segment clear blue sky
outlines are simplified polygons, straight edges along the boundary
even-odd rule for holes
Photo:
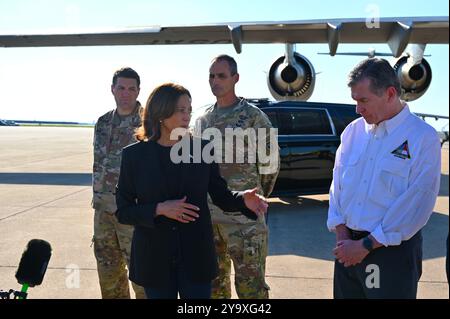
[[[115,105],[110,90],[111,77],[115,69],[127,65],[138,71],[142,80],[139,100],[144,103],[152,89],[161,82],[174,81],[186,86],[192,92],[194,109],[215,100],[208,87],[208,69],[211,58],[222,52],[236,57],[241,78],[237,88],[238,95],[249,97],[271,97],[266,84],[266,73],[275,59],[284,54],[284,44],[256,45],[244,44],[242,53],[237,55],[231,45],[86,47],[60,48],[0,48],[0,118],[14,119],[92,122]],[[334,18],[364,18],[372,14],[374,8],[379,11],[381,17],[408,16],[447,16],[449,9],[447,1],[441,0],[413,1],[302,1],[296,0],[250,1],[232,0],[222,1],[208,0],[122,1],[18,0],[12,1],[0,0],[0,33],[32,33],[54,31],[88,30],[94,28],[119,28],[154,25],[178,25],[241,21],[269,21]],[[310,101],[326,101],[352,103],[349,90],[346,86],[346,77],[349,71],[362,57],[335,57],[317,55],[317,52],[328,52],[327,45],[298,44],[296,50],[310,59],[319,75],[316,81],[316,87]],[[433,80],[426,94],[420,99],[410,103],[412,111],[448,115],[449,95],[449,45],[428,45],[424,53],[433,55],[428,59],[433,71]],[[339,45],[338,51],[366,51],[372,46],[378,51],[390,52],[387,45],[347,45]],[[433,125],[438,128],[447,122],[438,122]]]

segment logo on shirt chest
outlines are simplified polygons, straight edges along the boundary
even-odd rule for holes
[[[411,158],[409,150],[408,142],[407,140],[390,153],[394,155],[395,156],[404,159],[409,159]]]

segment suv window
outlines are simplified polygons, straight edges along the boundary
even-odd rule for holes
[[[360,116],[360,115],[356,113],[356,108],[344,107],[340,108],[337,108],[337,112],[342,120],[345,128],[348,124],[349,124],[354,120]]]
[[[296,110],[284,110],[279,113],[279,119],[282,126],[279,130],[279,134],[288,135],[332,135],[333,133],[328,116],[325,110],[321,109],[298,109]]]
[[[276,113],[275,111],[268,111],[264,110],[265,113],[268,117],[271,123],[274,128],[278,128],[278,123]]]

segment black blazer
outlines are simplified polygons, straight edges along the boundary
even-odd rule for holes
[[[155,210],[158,203],[173,199],[168,196],[168,188],[176,185],[169,185],[161,170],[156,142],[149,141],[135,143],[123,149],[120,175],[116,192],[117,211],[116,215],[120,223],[135,226],[132,242],[129,278],[132,281],[144,287],[164,287],[170,280],[172,265],[174,258],[173,247],[178,244],[185,269],[193,281],[200,282],[210,281],[216,277],[218,268],[213,238],[212,224],[207,201],[207,193],[209,193],[213,202],[222,209],[226,211],[240,211],[250,218],[256,219],[256,215],[245,206],[242,192],[232,192],[228,190],[226,182],[219,174],[219,166],[215,163],[208,164],[202,161],[198,163],[181,163],[179,180],[183,194],[187,196],[186,202],[193,204],[200,208],[199,216],[196,221],[185,224],[162,216],[155,217]],[[202,149],[206,142],[202,141]],[[191,140],[191,154],[193,149]]]

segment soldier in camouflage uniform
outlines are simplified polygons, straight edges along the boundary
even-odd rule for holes
[[[230,189],[241,191],[246,189],[257,188],[259,193],[266,197],[272,192],[279,170],[279,150],[275,140],[275,147],[267,151],[275,152],[275,168],[269,173],[262,173],[264,164],[256,158],[256,163],[248,160],[243,163],[225,163],[226,146],[225,139],[225,128],[231,128],[254,129],[263,128],[266,135],[266,148],[269,148],[269,130],[272,126],[267,116],[260,110],[243,99],[238,98],[235,93],[235,85],[239,78],[236,62],[233,58],[226,55],[222,55],[213,59],[210,69],[209,80],[212,92],[217,97],[217,102],[208,108],[203,116],[197,120],[195,134],[200,135],[205,129],[214,127],[220,130],[222,139],[222,162],[220,166],[221,175],[225,178]],[[267,299],[269,288],[265,281],[265,268],[268,245],[268,229],[264,215],[254,221],[239,213],[224,212],[209,202],[213,223],[216,249],[219,263],[219,276],[213,281],[212,298],[231,298],[231,259],[235,270],[235,288],[240,299],[249,298]],[[233,154],[243,151],[247,160],[247,139],[244,139],[244,150],[236,147],[236,142],[231,146]]]
[[[142,108],[137,100],[139,92],[140,79],[137,73],[131,68],[123,68],[115,72],[111,89],[116,102],[116,109],[110,111],[99,118],[95,126],[94,141],[93,188],[93,199],[92,203],[95,210],[94,223],[94,233],[93,242],[102,297],[106,299],[119,298],[130,298],[129,284],[126,266],[129,265],[133,226],[119,224],[114,214],[117,209],[115,199],[115,189],[119,176],[122,148],[137,141],[134,136],[135,130],[140,126]],[[143,287],[132,284],[137,299],[144,299],[145,295]]]

